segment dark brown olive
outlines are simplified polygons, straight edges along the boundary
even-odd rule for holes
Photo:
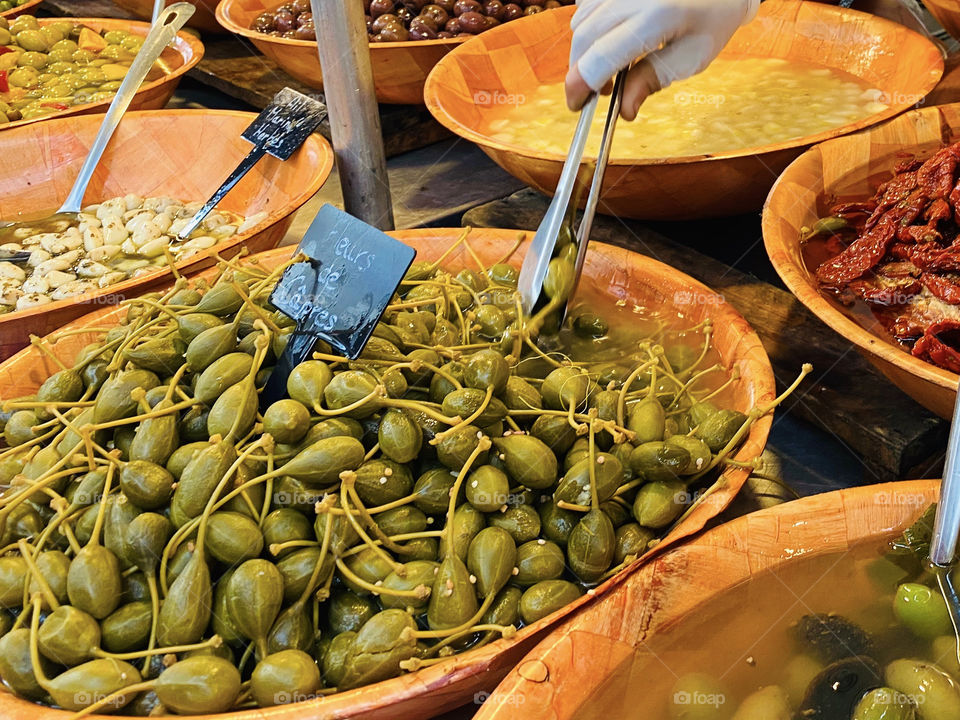
[[[416,30],[425,33],[436,33],[439,29],[438,23],[432,18],[421,15],[414,18],[411,21],[409,30],[413,31]]]
[[[410,31],[398,24],[394,25],[390,25],[383,29],[379,34],[380,40],[386,42],[402,42],[410,39]]]
[[[453,13],[457,18],[466,12],[482,12],[482,5],[476,0],[455,0]]]
[[[461,12],[459,16],[460,25],[463,31],[471,33],[479,33],[487,28],[487,18],[479,12],[473,11]]]
[[[434,20],[438,28],[444,26],[450,17],[446,10],[435,4],[429,4],[424,7],[420,14],[420,17],[428,17]],[[492,0],[496,2],[500,0]]]
[[[543,6],[537,5],[530,5],[525,8],[524,13],[525,16],[528,16],[542,12],[544,10]]]
[[[271,12],[264,12],[256,17],[251,27],[257,32],[266,33],[270,33],[276,29],[275,22],[275,14]]]
[[[387,13],[374,18],[371,24],[371,31],[375,34],[381,33],[383,29],[391,25],[400,25],[400,20],[395,14]]]
[[[458,18],[450,18],[447,22],[444,27],[444,32],[450,33],[452,35],[457,35],[461,33],[462,29]]]
[[[516,19],[523,16],[523,9],[519,4],[513,3],[508,3],[503,6],[503,14],[501,19],[506,22]]]
[[[372,0],[370,4],[370,15],[375,19],[381,15],[388,13],[393,13],[395,9],[395,2],[392,0]]]
[[[544,4],[544,9],[553,9],[561,7],[561,3],[557,0],[547,0]]]
[[[312,22],[302,25],[295,30],[294,33],[295,38],[301,40],[316,40],[315,28]]]
[[[294,0],[290,3],[290,7],[295,14],[307,13],[311,13],[311,5],[309,0]]]
[[[395,13],[404,27],[407,27],[413,18],[417,15],[407,7],[401,7]]]
[[[313,17],[311,12],[307,11],[297,15],[296,21],[298,26],[301,27],[308,24],[313,24]]]
[[[484,14],[490,17],[496,18],[498,20],[504,20],[504,4],[499,0],[488,0],[484,3],[483,10]]]
[[[277,32],[285,33],[293,30],[296,26],[296,18],[292,13],[286,12],[278,12],[275,16],[275,28]]]
[[[455,0],[434,0],[433,4],[434,4],[443,9],[450,16],[454,15],[454,10]]]

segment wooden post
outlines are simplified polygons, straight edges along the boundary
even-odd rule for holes
[[[383,230],[395,229],[378,108],[375,95],[363,5],[359,0],[311,0],[323,77],[325,99],[328,107],[332,142],[343,193],[345,210],[356,217]]]

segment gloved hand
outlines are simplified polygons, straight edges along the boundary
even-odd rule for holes
[[[600,91],[616,73],[638,58],[644,56],[629,72],[625,87],[621,115],[628,120],[633,120],[646,97],[676,81],[700,72],[713,60],[740,26],[753,18],[761,0],[577,0],[578,6],[572,21],[573,37],[566,87],[568,106],[577,111],[593,91]]]

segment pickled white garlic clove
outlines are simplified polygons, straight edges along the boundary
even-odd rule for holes
[[[7,280],[14,280],[20,283],[26,278],[26,272],[20,267],[10,262],[1,261],[0,264],[0,279]]]

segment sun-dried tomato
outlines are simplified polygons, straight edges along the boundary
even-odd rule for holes
[[[944,276],[930,273],[924,273],[921,277],[921,281],[928,290],[936,297],[946,303],[953,305],[960,305],[960,284],[956,281]]]
[[[874,227],[855,241],[836,257],[823,263],[816,272],[821,283],[836,286],[848,283],[859,278],[881,261],[896,237],[895,221],[888,214]]]
[[[923,336],[915,344],[912,351],[913,355],[953,372],[960,373],[960,322],[947,320],[930,325],[924,332]]]
[[[0,70],[0,92],[9,92],[8,73],[6,70]]]

